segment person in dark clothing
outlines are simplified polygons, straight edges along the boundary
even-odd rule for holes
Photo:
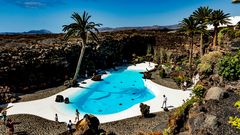
[[[8,135],[13,135],[14,131],[14,122],[10,119],[8,119],[6,124],[7,130]]]

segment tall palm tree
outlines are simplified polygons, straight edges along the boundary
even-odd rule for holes
[[[192,66],[192,62],[193,48],[193,38],[195,33],[199,30],[199,26],[197,20],[196,20],[191,16],[187,18],[185,18],[182,20],[180,26],[181,24],[181,30],[185,32],[188,36],[189,38],[190,36],[190,41],[189,56],[189,66],[191,70]]]
[[[192,17],[197,20],[200,25],[200,29],[201,28],[199,32],[200,32],[200,56],[202,57],[204,53],[203,46],[203,37],[206,31],[207,25],[209,22],[212,11],[213,10],[208,7],[199,7],[195,12],[194,10]]]
[[[230,19],[229,21],[230,14],[228,13],[226,14],[222,11],[224,10],[220,10],[221,9],[217,10],[214,10],[211,14],[210,21],[210,25],[211,23],[214,27],[214,31],[213,44],[214,49],[217,45],[217,41],[218,27],[220,24],[224,25],[225,24],[229,24],[230,22],[229,23]]]
[[[75,22],[68,25],[63,25],[63,31],[66,32],[65,36],[65,39],[69,39],[71,37],[76,37],[80,38],[82,42],[81,46],[81,50],[79,59],[77,65],[74,77],[72,81],[75,83],[77,82],[77,78],[79,74],[81,64],[84,54],[88,39],[88,36],[90,36],[96,41],[98,41],[98,38],[96,34],[94,33],[97,32],[98,34],[98,29],[95,27],[99,27],[102,25],[97,23],[91,22],[89,22],[89,20],[91,17],[88,13],[84,11],[84,12],[81,17],[78,13],[74,12],[71,17],[74,21]]]

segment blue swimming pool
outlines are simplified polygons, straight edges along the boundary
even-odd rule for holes
[[[95,82],[89,86],[83,91],[71,97],[70,96],[71,102],[68,107],[73,110],[77,109],[84,113],[99,114],[111,114],[120,112],[127,109],[136,104],[142,102],[149,100],[155,97],[153,93],[144,86],[144,81],[142,78],[143,74],[138,73],[141,71],[136,71],[132,70],[122,69],[123,70],[115,71],[111,72],[111,75],[110,75],[102,80],[104,81]]]

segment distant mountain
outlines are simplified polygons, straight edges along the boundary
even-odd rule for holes
[[[171,30],[175,30],[179,29],[180,26],[177,24],[173,25],[160,26],[156,25],[150,26],[134,27],[119,27],[113,28],[107,27],[99,28],[99,31],[102,32],[108,32],[115,31],[130,30],[135,30],[133,29],[138,30],[162,30],[166,29]]]
[[[23,34],[51,34],[52,32],[48,30],[42,29],[40,30],[31,30],[27,32],[1,32],[0,34],[6,35],[10,35]]]
[[[51,34],[52,32],[48,30],[42,29],[40,30],[31,30],[27,32],[23,32],[23,34]]]

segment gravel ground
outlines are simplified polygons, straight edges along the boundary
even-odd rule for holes
[[[238,129],[234,127],[231,126],[228,122],[230,116],[236,116],[240,117],[240,112],[235,106],[234,108],[234,103],[239,100],[240,100],[240,96],[232,92],[228,92],[229,96],[229,97],[219,101],[214,101],[212,100],[207,103],[204,107],[206,107],[209,114],[213,115],[217,117],[220,124],[218,128],[215,132],[214,134],[219,135],[240,135],[240,129]]]
[[[165,128],[170,114],[171,114],[171,110],[170,112],[161,112],[153,114],[152,113],[152,117],[148,118],[144,118],[140,117],[141,116],[126,119],[114,122],[105,123],[100,125],[100,128],[108,132],[113,132],[117,134],[118,135],[135,135],[140,132],[144,132],[161,131]],[[58,135],[63,133],[66,132],[67,128],[66,127],[66,123],[60,123],[52,121],[47,120],[37,116],[25,114],[20,114],[16,115],[8,116],[16,123],[14,126],[15,130],[14,134],[19,135]],[[0,135],[7,135],[6,132],[6,128],[4,125],[0,125]]]
[[[35,100],[45,98],[53,95],[65,90],[67,88],[64,86],[57,86],[59,87],[47,88],[49,89],[40,90],[30,94],[26,94],[19,96],[20,98],[21,99],[17,102],[22,102]]]
[[[145,132],[146,133],[154,131],[163,131],[163,130],[167,125],[169,117],[172,111],[168,112],[161,112],[153,114],[155,116],[148,118],[143,118],[139,116],[137,117],[130,118],[123,120],[101,124],[100,127],[101,128],[108,132],[112,132],[111,131],[117,134],[118,135],[135,135],[141,132]]]
[[[60,123],[52,121],[47,120],[37,116],[24,114],[18,114],[20,115],[16,115],[8,116],[17,124],[14,124],[15,131],[14,134],[19,135],[57,135],[61,133],[66,131],[66,127],[67,127],[65,123]],[[6,131],[6,127],[4,125],[0,125],[0,135],[7,135]]]
[[[173,79],[169,78],[163,78],[165,79],[160,78],[159,71],[157,70],[153,72],[152,73],[152,77],[151,81],[152,81],[163,86],[175,89],[179,89],[178,85],[176,83]]]

